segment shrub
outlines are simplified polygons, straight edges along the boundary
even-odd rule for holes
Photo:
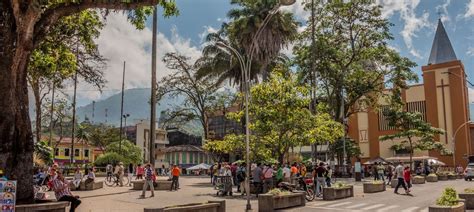
[[[384,181],[378,180],[374,180],[370,182],[373,184],[384,184]]]
[[[459,201],[459,199],[456,190],[452,188],[445,188],[441,197],[436,200],[436,204],[440,206],[453,206],[458,205]]]
[[[424,179],[425,177],[424,176],[420,176],[416,175],[414,178],[420,179]]]
[[[431,177],[437,176],[439,175],[432,173],[431,173],[427,176],[433,176]]]
[[[286,195],[284,194],[288,194],[291,193],[287,191],[283,191],[280,189],[277,188],[273,189],[268,192],[267,193],[267,194],[271,194],[277,196]]]
[[[464,192],[469,193],[474,193],[474,188],[466,188],[464,191]]]
[[[337,189],[340,188],[346,188],[350,186],[350,185],[340,182],[336,182],[333,187]]]

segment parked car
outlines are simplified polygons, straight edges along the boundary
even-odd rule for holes
[[[473,178],[474,180],[474,163],[469,163],[466,168],[464,174],[464,179],[467,181],[472,181]]]

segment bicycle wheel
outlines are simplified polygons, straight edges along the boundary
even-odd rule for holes
[[[307,188],[305,198],[307,201],[313,201],[315,199],[315,195],[313,190],[311,188]]]
[[[116,177],[109,177],[105,179],[105,184],[110,187],[114,186],[114,184],[115,186],[117,181]]]
[[[130,182],[128,177],[123,177],[122,180],[123,180],[123,184],[124,186],[128,186]]]

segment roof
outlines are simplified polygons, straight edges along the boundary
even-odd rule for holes
[[[438,64],[457,60],[457,58],[447,33],[441,20],[442,19],[439,19],[437,28],[432,47],[428,63],[428,65]]]
[[[204,151],[201,147],[190,145],[179,145],[177,146],[173,146],[164,148],[163,151],[166,152],[204,152]]]

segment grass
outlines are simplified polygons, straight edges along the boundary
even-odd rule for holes
[[[274,189],[273,189],[268,192],[267,193],[267,194],[271,194],[275,196],[280,196],[292,193],[287,191],[283,191],[280,189],[276,188]]]

